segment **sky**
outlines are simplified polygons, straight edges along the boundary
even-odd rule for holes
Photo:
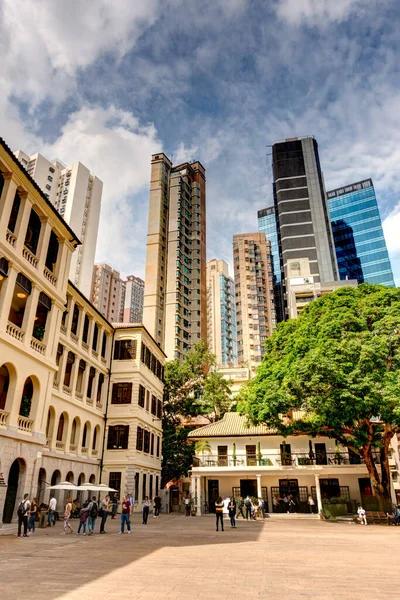
[[[123,274],[144,276],[151,154],[163,151],[176,163],[197,159],[207,168],[207,255],[232,263],[232,235],[257,231],[257,211],[272,204],[271,143],[290,137],[312,135],[317,138],[327,190],[371,177],[375,186],[396,283],[400,286],[400,46],[398,2],[391,0],[146,0],[70,0],[61,3],[50,0],[1,0],[0,7],[0,134],[10,147],[71,163],[81,161],[104,182],[96,261],[110,263]]]

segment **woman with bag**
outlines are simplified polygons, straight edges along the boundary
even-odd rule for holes
[[[215,503],[216,513],[216,531],[218,532],[219,528],[218,530],[219,520],[221,523],[221,527],[222,531],[224,531],[223,518],[223,512],[224,504],[223,500],[221,496],[220,495]]]
[[[100,506],[99,515],[101,518],[100,532],[101,534],[105,534],[106,533],[104,529],[106,521],[107,521],[108,513],[108,509],[110,498],[108,495],[102,501]]]

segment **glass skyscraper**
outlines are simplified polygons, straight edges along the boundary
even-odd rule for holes
[[[394,286],[394,280],[383,231],[373,184],[371,178],[347,186],[328,191],[327,195],[340,279],[357,279],[360,284],[364,282]]]
[[[282,321],[284,317],[282,298],[281,275],[281,268],[279,246],[275,207],[273,206],[258,211],[258,228],[260,232],[265,234],[267,241],[270,241],[271,245],[271,249],[273,272],[274,295],[275,299],[277,319],[278,322]]]

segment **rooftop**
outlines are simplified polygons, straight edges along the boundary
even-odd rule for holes
[[[248,423],[246,416],[234,412],[230,412],[225,414],[221,420],[197,429],[189,433],[188,437],[193,439],[215,437],[258,436],[277,434],[275,430],[269,428],[264,425],[259,425],[255,426]]]

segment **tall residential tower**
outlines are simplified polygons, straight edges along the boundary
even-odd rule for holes
[[[143,323],[143,311],[144,289],[145,282],[140,278],[130,274],[123,283],[124,289],[123,308],[122,319],[124,323]]]
[[[261,362],[265,352],[264,344],[267,337],[271,335],[276,326],[276,317],[273,288],[273,277],[271,243],[267,241],[264,233],[250,233],[233,235],[233,247],[235,290],[237,333],[238,361],[239,365],[248,366],[250,370],[250,376],[254,376],[257,367]]]
[[[233,279],[229,275],[229,270],[228,265],[225,261],[213,259],[207,263],[207,338],[209,350],[217,356],[217,362],[220,367],[225,367],[237,364],[236,312],[235,309],[235,291]]]
[[[328,201],[340,278],[341,280],[350,279],[356,279],[359,283],[363,282],[381,284],[394,287],[394,281],[373,184],[371,178],[327,192]]]
[[[72,255],[70,270],[70,279],[86,297],[90,298],[93,270],[99,223],[103,183],[94,175],[90,173],[89,169],[79,162],[66,166],[58,160],[49,161],[39,153],[30,156],[18,149],[14,154],[42,190],[46,198],[50,201],[80,239],[81,243],[78,250]]]
[[[282,283],[281,266],[276,215],[275,206],[271,206],[258,212],[258,223],[259,231],[265,234],[266,238],[271,244],[271,250],[273,273],[274,293],[277,317],[277,322],[284,320],[285,314],[282,289]]]
[[[197,161],[173,166],[168,157],[163,153],[152,155],[145,284],[143,322],[169,359],[177,358],[181,360],[187,351],[201,340],[206,340],[207,334],[206,311],[206,190],[205,168]]]
[[[107,264],[95,264],[93,271],[93,275],[91,295],[91,302],[106,318],[109,322],[122,322],[121,303],[121,298],[123,282],[120,277],[120,273]]]

